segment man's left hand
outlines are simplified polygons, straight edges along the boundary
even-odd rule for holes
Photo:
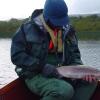
[[[96,82],[97,84],[97,78],[93,75],[87,75],[81,79],[90,83],[95,83]]]

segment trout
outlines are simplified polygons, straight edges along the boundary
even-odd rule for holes
[[[75,66],[66,66],[58,67],[57,69],[60,74],[65,77],[75,79],[80,79],[87,75],[91,75],[95,76],[99,81],[100,79],[100,70],[89,66],[79,65]]]

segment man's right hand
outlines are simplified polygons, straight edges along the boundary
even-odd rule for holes
[[[54,77],[59,79],[63,77],[64,76],[60,75],[56,68],[56,66],[50,64],[46,64],[43,69],[42,72],[43,76],[48,77]]]

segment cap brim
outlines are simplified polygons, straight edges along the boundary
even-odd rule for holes
[[[58,19],[50,18],[50,22],[55,26],[64,26],[68,24],[69,23],[69,19],[67,15],[66,17],[60,18]]]

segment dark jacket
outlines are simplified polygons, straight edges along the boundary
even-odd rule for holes
[[[49,43],[48,34],[39,18],[38,17],[42,12],[42,10],[35,10],[32,15],[30,20],[23,24],[21,26],[17,31],[13,37],[12,39],[11,52],[11,59],[13,63],[14,64],[16,65],[16,69],[15,70],[20,77],[22,76],[26,77],[30,77],[35,75],[39,73],[40,73],[43,68],[43,66],[47,63],[48,49]],[[65,26],[63,30],[63,37],[64,49],[62,55],[63,53],[62,64],[64,65],[81,64],[83,64],[82,63],[80,55],[80,50],[79,52],[78,44],[74,29],[71,26],[69,30]]]

